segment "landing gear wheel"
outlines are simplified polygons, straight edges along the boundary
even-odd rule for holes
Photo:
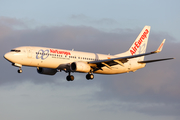
[[[19,68],[18,73],[22,73],[22,69],[20,69]]]
[[[94,77],[94,75],[92,74],[87,74],[86,77],[87,80],[92,80]]]
[[[73,75],[69,75],[66,77],[67,81],[73,81],[74,80],[74,76]]]

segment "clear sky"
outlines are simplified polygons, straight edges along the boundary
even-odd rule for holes
[[[0,59],[1,72],[0,83],[0,120],[10,120],[14,119],[21,120],[57,120],[61,119],[68,120],[119,120],[123,119],[128,120],[132,120],[136,119],[141,120],[180,120],[180,83],[179,64],[180,58],[179,53],[180,41],[180,37],[179,33],[180,29],[180,1],[176,0],[128,0],[124,1],[120,0],[53,0],[0,0],[0,55],[2,56]],[[84,78],[86,74],[74,73],[75,81],[71,82],[66,81],[67,74],[63,72],[58,73],[54,76],[41,75],[36,72],[36,68],[27,67],[23,67],[23,74],[16,73],[18,68],[11,66],[11,64],[3,58],[3,55],[11,49],[20,46],[27,45],[51,47],[66,49],[73,49],[81,51],[94,52],[108,54],[117,54],[126,51],[130,46],[141,30],[146,25],[151,25],[151,31],[147,51],[155,50],[164,38],[167,39],[162,52],[157,55],[148,56],[146,59],[153,59],[171,57],[175,57],[175,60],[150,64],[144,68],[133,73],[114,75],[95,75],[94,81],[88,81]]]

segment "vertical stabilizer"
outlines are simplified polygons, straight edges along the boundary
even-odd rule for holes
[[[146,52],[146,49],[148,41],[150,30],[150,26],[145,26],[134,42],[128,51],[129,53],[129,54],[133,55],[142,54]]]
[[[136,39],[132,45],[127,52],[123,53],[123,55],[129,56],[132,55],[142,54],[146,52],[147,45],[150,31],[150,26],[145,26]],[[141,59],[142,61],[144,58],[144,56],[142,56]],[[120,56],[121,54],[117,54],[117,56]]]

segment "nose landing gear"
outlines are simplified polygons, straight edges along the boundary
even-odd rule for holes
[[[22,73],[23,72],[21,68],[19,68],[18,71],[18,73]]]
[[[16,72],[21,73],[23,72],[21,68],[22,68],[22,65],[17,63],[12,63],[12,66],[19,67],[18,71]]]

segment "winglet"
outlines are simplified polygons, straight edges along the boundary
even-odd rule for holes
[[[161,52],[166,39],[164,39],[157,50],[154,52],[157,53]]]

